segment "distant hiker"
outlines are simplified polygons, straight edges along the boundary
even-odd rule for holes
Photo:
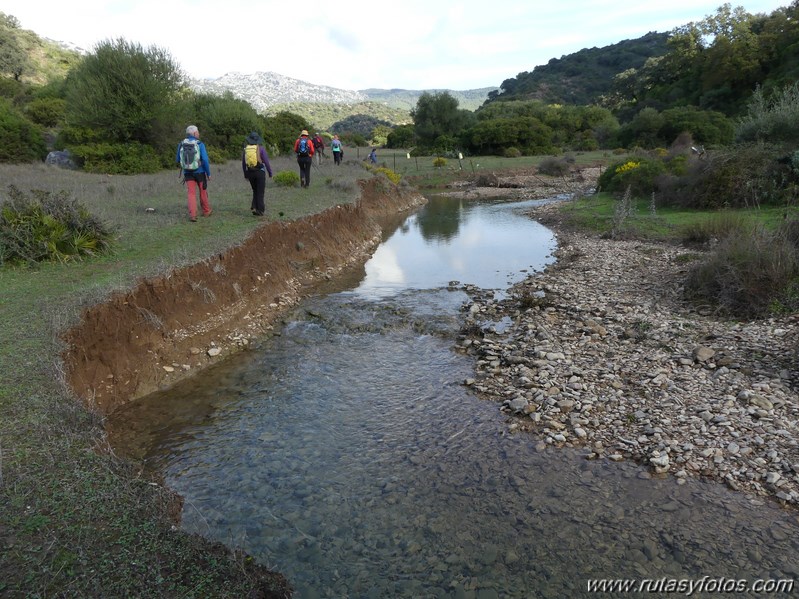
[[[374,148],[373,147],[368,157],[369,162],[372,164],[377,164],[377,160],[376,149]]]
[[[265,149],[263,140],[257,132],[253,131],[246,137],[246,144],[242,156],[242,167],[244,176],[249,182],[252,188],[251,213],[256,216],[263,216],[265,212],[265,205],[264,200],[266,173],[271,179],[273,175],[268,155]]]
[[[315,153],[317,157],[317,164],[321,166],[322,158],[326,156],[324,152],[325,146],[324,142],[319,132],[316,132],[314,137],[312,141],[313,141]]]
[[[300,171],[300,178],[301,188],[308,188],[310,184],[310,177],[312,162],[312,157],[314,153],[314,145],[310,138],[307,130],[302,130],[300,137],[295,141],[294,150],[297,156],[297,160]]]
[[[196,198],[198,189],[203,217],[211,216],[212,211],[208,196],[207,188],[210,177],[210,163],[205,145],[199,139],[200,135],[198,129],[195,125],[189,125],[186,129],[186,138],[178,144],[176,159],[182,170],[183,181],[187,187],[187,200],[190,222],[197,222],[197,205]]]
[[[340,165],[343,157],[343,148],[340,140],[339,139],[338,135],[334,135],[331,144],[334,160],[334,165]]]

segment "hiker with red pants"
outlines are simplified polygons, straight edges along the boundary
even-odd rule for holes
[[[307,130],[302,130],[300,137],[295,141],[294,148],[300,171],[300,178],[301,188],[308,188],[310,184],[310,176],[314,151],[314,145],[310,138]]]
[[[201,209],[204,217],[210,216],[212,212],[208,196],[207,188],[210,177],[210,163],[205,145],[199,139],[200,135],[198,129],[195,125],[189,125],[186,130],[186,138],[178,144],[176,159],[182,170],[183,181],[187,187],[187,200],[190,222],[197,222],[197,194],[199,191]]]

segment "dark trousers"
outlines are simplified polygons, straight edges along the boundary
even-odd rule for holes
[[[298,156],[297,160],[299,167],[300,171],[300,175],[301,187],[308,187],[310,184],[310,179],[312,163],[312,157],[308,156]]]
[[[265,171],[258,169],[260,170],[249,170],[244,174],[252,188],[252,195],[251,210],[258,215],[263,215],[265,212],[264,196],[265,192]]]
[[[334,162],[336,165],[340,165],[341,163],[342,152],[340,151],[334,151],[333,154],[334,158]]]

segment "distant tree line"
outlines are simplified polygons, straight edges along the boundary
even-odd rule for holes
[[[583,50],[508,80],[477,111],[463,110],[450,92],[422,93],[411,113],[413,124],[394,126],[371,115],[353,115],[335,122],[326,133],[338,133],[347,144],[411,148],[415,154],[453,154],[537,155],[601,149],[669,147],[677,137],[687,133],[698,146],[724,146],[736,140],[736,130],[749,137],[757,120],[747,116],[752,101],[768,104],[799,76],[799,0],[768,15],[753,15],[727,4],[699,23],[690,23],[667,34],[653,34],[600,49]],[[120,39],[105,41],[69,68],[66,76],[41,84],[25,83],[25,73],[31,69],[25,50],[31,43],[29,32],[21,32],[15,18],[0,14],[0,161],[25,161],[42,159],[49,148],[69,149],[85,169],[109,172],[138,172],[173,166],[174,145],[188,123],[198,125],[215,161],[238,157],[245,134],[251,130],[260,131],[273,153],[289,152],[300,129],[318,130],[308,118],[286,110],[268,116],[257,113],[251,105],[229,93],[219,96],[190,91],[180,68],[167,52]],[[791,127],[778,130],[780,136],[791,136]],[[737,126],[748,118],[749,129]]]

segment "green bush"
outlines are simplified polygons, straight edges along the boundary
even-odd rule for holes
[[[13,99],[21,96],[25,94],[27,90],[27,86],[25,83],[16,80],[12,77],[0,77],[0,98],[4,98]]]
[[[505,149],[503,153],[504,157],[509,158],[517,158],[522,155],[521,151],[515,147],[510,147]]]
[[[686,295],[690,300],[706,302],[714,306],[720,311],[734,316],[748,318],[766,316],[780,302],[784,302],[792,296],[791,286],[796,284],[799,273],[799,252],[786,236],[769,232],[758,228],[752,235],[732,235],[725,238],[707,260],[700,263],[690,272],[685,287]]]
[[[64,117],[66,104],[64,99],[59,98],[47,97],[33,100],[25,106],[25,113],[28,118],[35,123],[45,127],[52,128],[62,121]]]
[[[663,160],[654,159],[644,155],[636,155],[610,165],[601,175],[598,181],[598,188],[602,191],[619,194],[624,193],[629,189],[633,197],[646,197],[656,190],[658,177],[667,171]]]
[[[111,247],[114,231],[88,212],[85,208],[69,197],[63,191],[56,194],[39,190],[32,191],[30,197],[11,185],[9,189],[9,200],[0,205],[0,265],[15,264],[30,264],[53,260],[66,261],[106,251]]]
[[[206,145],[207,155],[208,153],[209,161],[213,164],[225,164],[229,160],[233,158],[240,157],[240,155],[231,157],[225,152],[217,148],[211,148]]]
[[[76,159],[79,165],[87,172],[111,174],[129,174],[152,173],[161,170],[164,166],[163,161],[152,147],[137,143],[119,144],[101,143],[68,147],[70,151]]]
[[[298,173],[294,171],[282,171],[275,174],[272,179],[276,185],[283,187],[297,187],[300,183],[300,178]]]
[[[445,158],[441,157],[437,157],[433,159],[433,166],[436,168],[442,168],[446,166],[447,165],[447,161]]]
[[[778,93],[767,99],[761,88],[757,88],[751,97],[748,107],[748,113],[740,122],[736,130],[736,139],[745,142],[765,140],[772,142],[787,142],[795,145],[799,143],[799,83],[793,83],[785,87]]]
[[[779,163],[776,158],[779,154],[779,149],[763,144],[742,144],[713,151],[706,160],[693,160],[678,183],[679,193],[661,193],[661,200],[670,205],[701,209],[756,207],[766,204],[774,205],[792,201],[792,186],[788,184],[790,167]]]
[[[47,152],[42,130],[36,125],[18,113],[7,100],[0,99],[0,162],[15,163],[23,163],[43,160],[46,156]]]

